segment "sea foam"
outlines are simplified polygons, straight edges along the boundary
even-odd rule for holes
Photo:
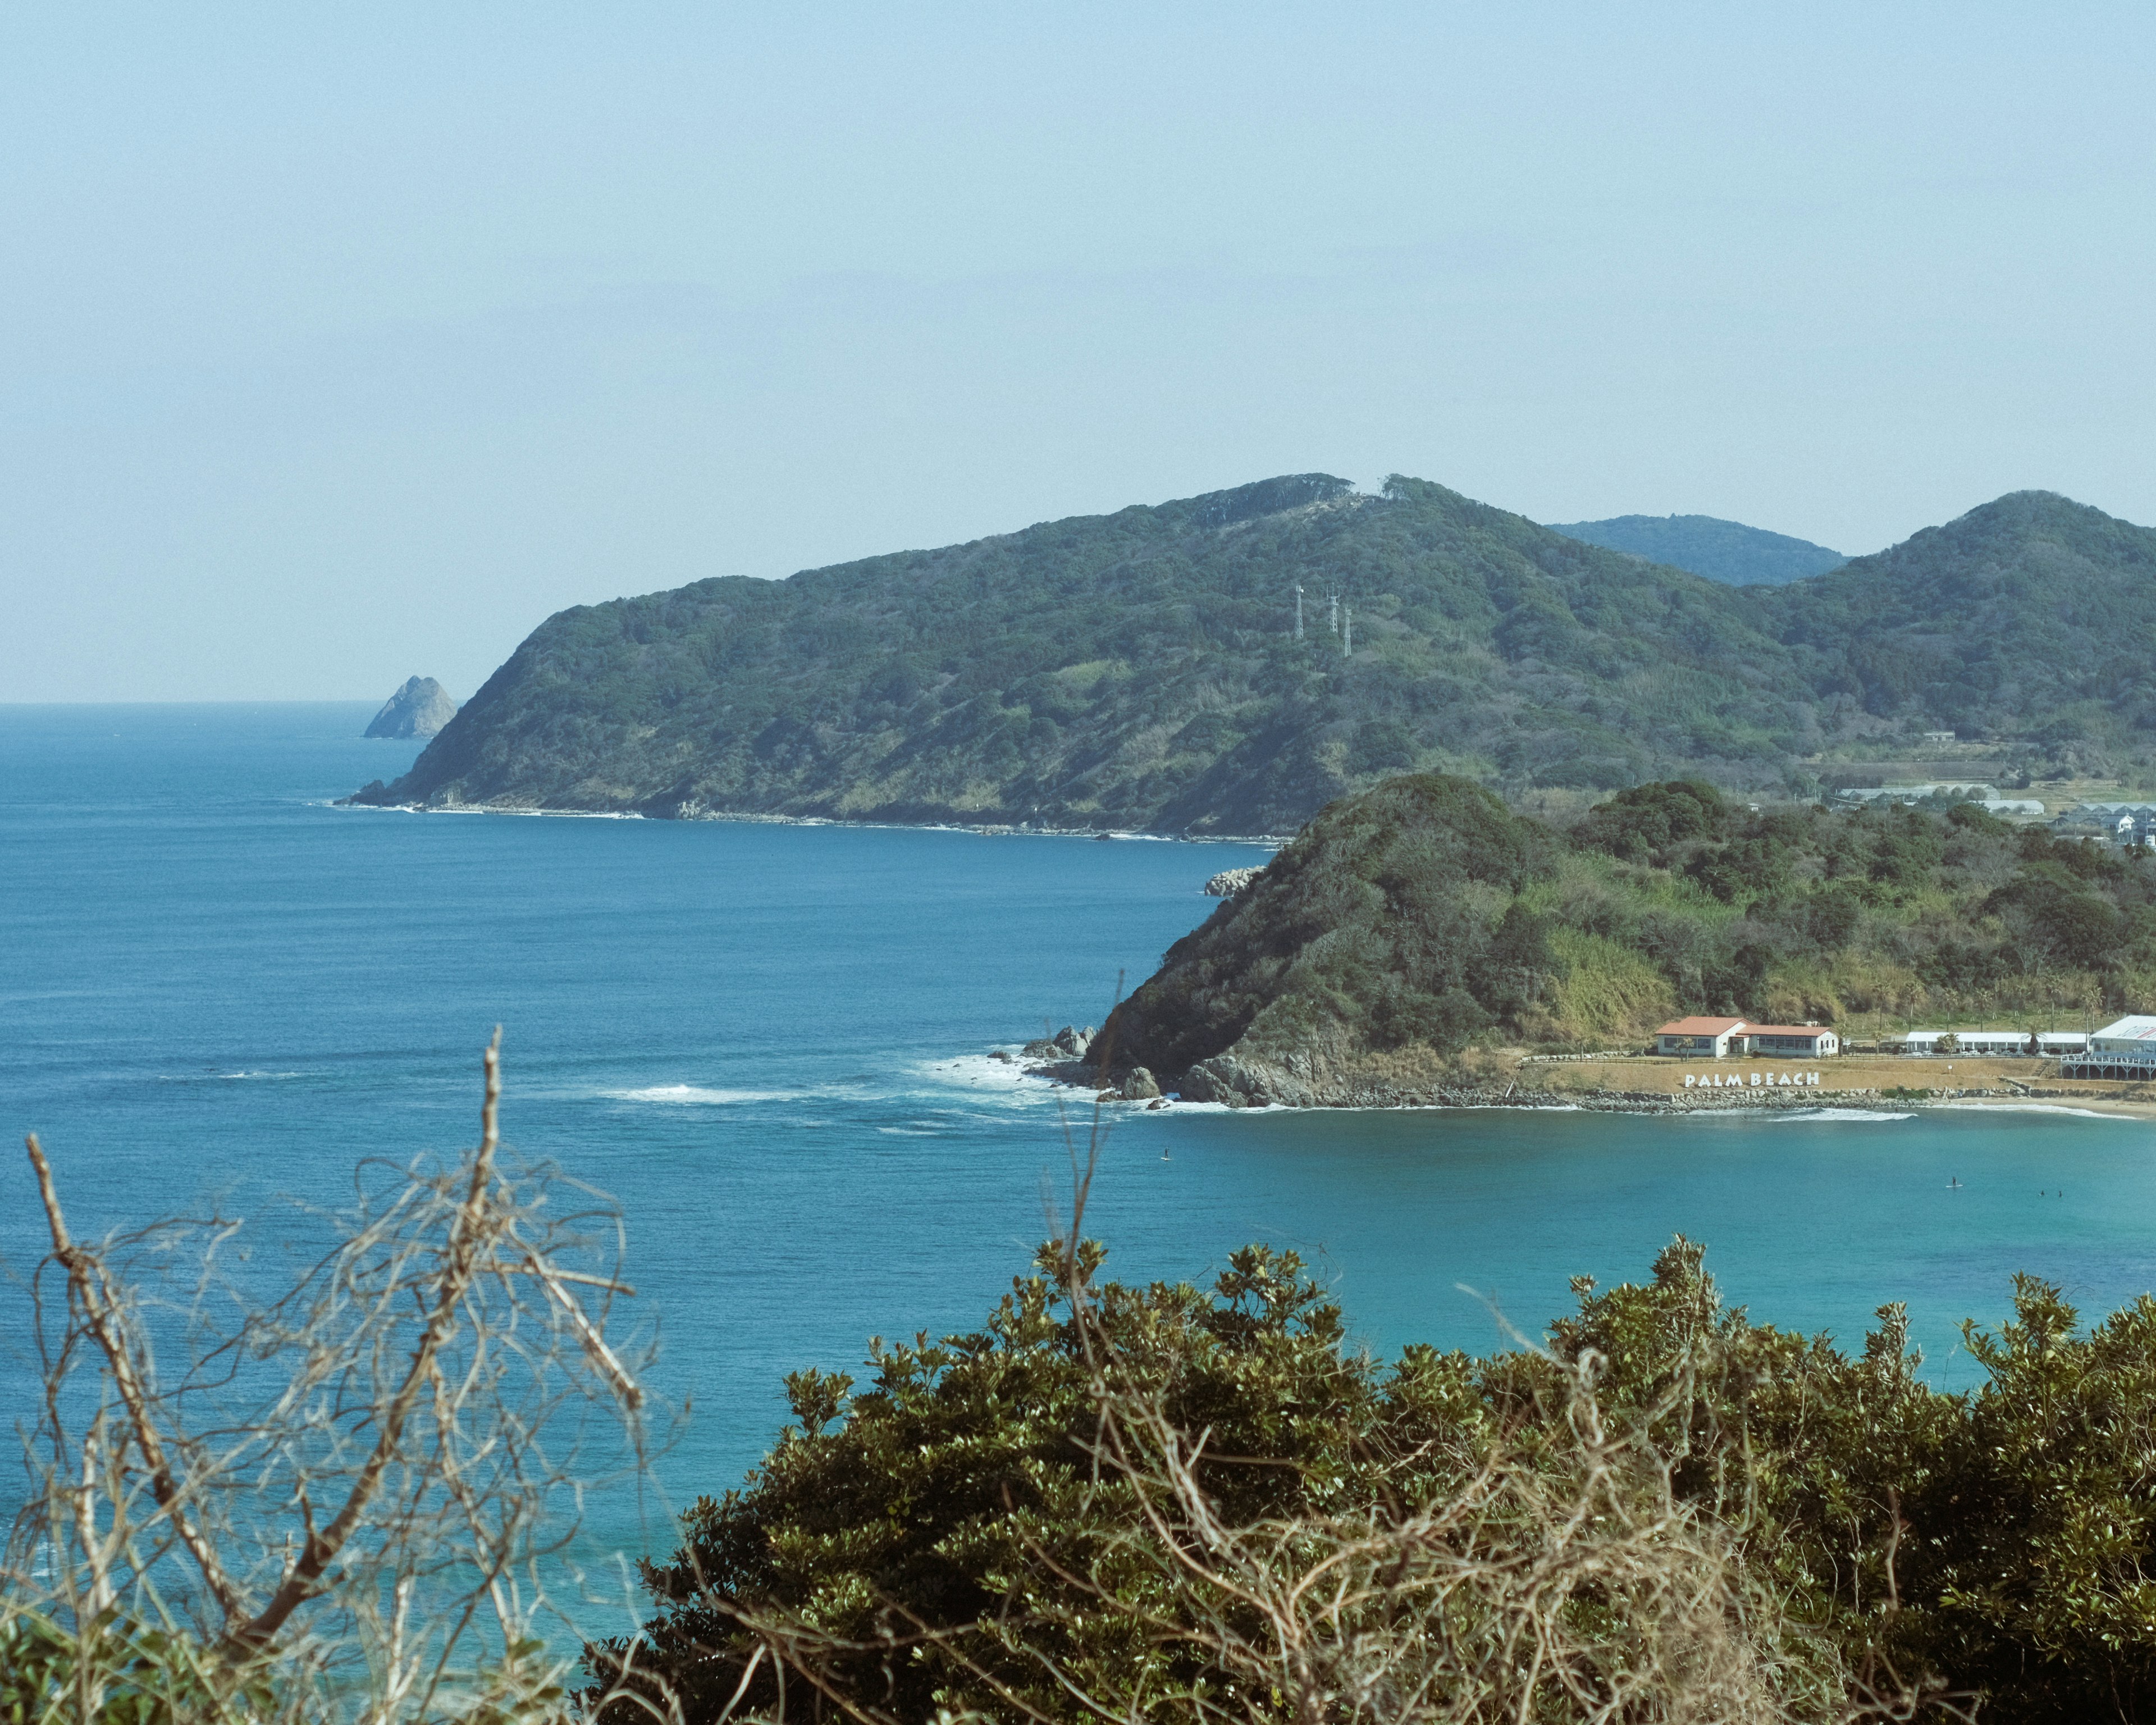
[[[679,1105],[724,1105],[798,1100],[798,1092],[717,1088],[686,1084],[675,1084],[631,1089],[608,1090],[598,1093],[604,1099],[619,1101]]]

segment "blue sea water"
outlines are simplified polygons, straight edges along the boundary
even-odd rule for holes
[[[778,1380],[795,1367],[857,1368],[867,1337],[972,1327],[1027,1261],[1065,1175],[1055,1099],[985,1058],[990,1046],[1104,1016],[1122,972],[1134,984],[1213,906],[1198,890],[1214,870],[1262,860],[1255,848],[850,828],[408,814],[332,809],[328,799],[407,765],[417,745],[361,741],[367,706],[0,708],[0,1125],[41,1133],[85,1232],[204,1201],[243,1214],[280,1193],[336,1201],[361,1156],[459,1149],[475,1137],[479,1050],[504,1024],[506,1137],[620,1199],[630,1222],[630,1276],[664,1337],[655,1387],[693,1415],[658,1465],[660,1499],[677,1504],[739,1481],[785,1416]],[[1568,1277],[1637,1278],[1675,1232],[1705,1240],[1726,1295],[1763,1319],[1856,1340],[1881,1302],[1906,1300],[1936,1381],[1971,1381],[1956,1324],[2002,1317],[2016,1270],[2051,1276],[2096,1313],[2156,1284],[2156,1127],[2038,1111],[1671,1120],[1569,1111],[1128,1112],[1113,1134],[1090,1217],[1123,1277],[1203,1277],[1254,1239],[1299,1250],[1336,1289],[1358,1336],[1387,1353],[1413,1339],[1478,1349],[1501,1343],[1496,1311],[1528,1332],[1568,1306]],[[13,1152],[0,1161],[0,1257],[19,1276],[44,1249],[28,1165]],[[22,1401],[22,1291],[7,1285],[0,1394]]]

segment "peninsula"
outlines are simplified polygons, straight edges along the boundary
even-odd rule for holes
[[[1337,800],[1168,955],[1083,1050],[1081,1077],[1148,1096],[1155,1086],[1196,1101],[1327,1106],[1604,1098],[1615,1106],[1814,1105],[1832,1089],[2010,1089],[2044,1072],[2044,1062],[1975,1056],[1933,1071],[1892,1055],[1857,1062],[1832,1034],[1799,1034],[1864,1014],[2023,1024],[2117,1009],[2156,994],[2156,860],[2004,821],[1977,807],[1799,807],[1758,814],[1699,782],[1655,783],[1617,793],[1565,830],[1513,812],[1486,788],[1455,777],[1417,774]],[[1686,1013],[1775,1027],[1794,1052],[1733,1063],[1643,1057],[1656,1029]]]
[[[2156,762],[2156,616],[2143,602],[2156,567],[2156,533],[2046,492],[2015,492],[1887,551],[1784,586],[1735,587],[1563,535],[1425,480],[1397,476],[1371,494],[1327,474],[1306,474],[769,580],[732,577],[562,612],[539,626],[397,781],[358,793],[360,803],[695,816],[737,815],[1224,835],[1292,833],[1327,802],[1402,772],[1445,772],[1522,796],[1586,796],[1659,778],[1695,777],[1756,796],[1810,796],[1912,751],[1983,747],[1952,770],[2010,784],[2034,775],[2118,776]]]

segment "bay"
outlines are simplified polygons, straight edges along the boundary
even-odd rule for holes
[[[1062,1117],[1085,1114],[986,1055],[1063,1022],[1093,1023],[1214,905],[1199,890],[1211,872],[1263,860],[1256,847],[822,826],[406,814],[331,808],[334,796],[406,767],[418,745],[362,741],[368,706],[0,707],[0,1124],[42,1133],[85,1231],[208,1202],[260,1213],[278,1193],[334,1203],[360,1157],[455,1152],[475,1137],[480,1047],[504,1024],[507,1137],[623,1203],[639,1314],[660,1331],[656,1389],[692,1416],[658,1466],[658,1501],[678,1504],[738,1481],[784,1418],[780,1377],[806,1364],[857,1370],[867,1337],[971,1328],[1028,1260],[1066,1185]],[[1674,1233],[1703,1240],[1726,1294],[1763,1319],[1856,1340],[1882,1301],[1907,1301],[1934,1382],[1971,1382],[1956,1325],[2002,1317],[2017,1270],[2056,1279],[2093,1315],[2156,1281],[2156,1131],[2143,1122],[1979,1111],[1677,1120],[1568,1111],[1227,1112],[1181,1108],[1117,1115],[1090,1218],[1121,1276],[1203,1278],[1250,1240],[1298,1250],[1337,1294],[1360,1340],[1386,1353],[1414,1339],[1481,1350],[1565,1310],[1570,1276],[1637,1280]],[[19,1278],[44,1249],[27,1163],[0,1162],[0,1256]],[[11,1286],[0,1384],[12,1420],[28,1413],[21,1288]],[[600,1507],[621,1544],[663,1544],[665,1523]]]

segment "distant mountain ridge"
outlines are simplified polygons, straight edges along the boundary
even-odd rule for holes
[[[1844,554],[1804,540],[1714,517],[1697,515],[1660,516],[1630,515],[1605,520],[1551,525],[1550,530],[1586,542],[1667,564],[1730,585],[1783,585],[1838,567],[1848,560]]]
[[[2156,566],[2156,533],[2048,493],[2015,493],[1893,548],[1788,587],[1735,588],[1574,539],[1429,482],[1396,475],[1377,495],[1314,473],[766,581],[734,577],[560,613],[536,629],[397,783],[360,792],[363,802],[634,812],[673,818],[726,813],[1230,834],[1291,832],[1336,795],[1404,770],[1451,772],[1512,792],[1549,786],[1598,789],[1690,775],[1740,790],[1814,794],[1821,765],[1936,726],[2000,734],[2006,752],[2080,772],[2150,755],[2156,736],[2156,626],[2143,605]]]

